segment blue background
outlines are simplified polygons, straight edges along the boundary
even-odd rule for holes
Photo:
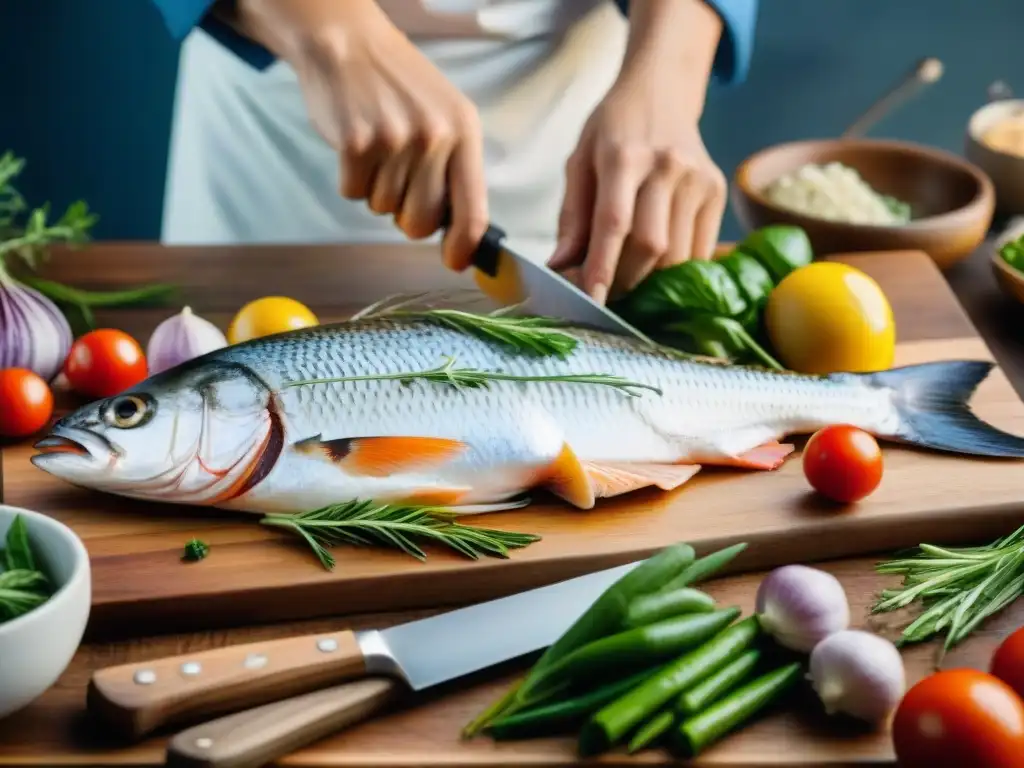
[[[997,78],[1013,84],[1021,70],[1020,35],[1024,27],[1024,2],[1011,0],[762,0],[751,75],[745,85],[711,95],[702,126],[709,149],[728,175],[746,155],[766,145],[793,139],[835,135],[923,56],[937,56],[946,64],[941,80],[879,124],[871,135],[910,139],[961,152],[966,119],[984,101],[986,86]],[[50,199],[57,208],[82,197],[102,216],[95,233],[99,239],[156,239],[159,234],[167,146],[178,54],[150,3],[141,0],[7,0],[0,5],[0,151],[8,148],[29,161],[20,186],[34,204]],[[736,238],[738,231],[730,213],[722,236]]]

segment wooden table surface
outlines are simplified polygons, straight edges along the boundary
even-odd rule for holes
[[[225,631],[146,637],[142,627],[139,639],[125,642],[83,645],[59,682],[35,704],[0,723],[0,765],[88,764],[93,765],[160,765],[163,752],[152,743],[118,752],[83,716],[85,687],[93,670],[102,667],[238,643],[348,627],[379,627],[430,613],[423,612],[365,616],[241,628]],[[988,263],[987,247],[945,274],[948,281],[1019,393],[1024,394],[1024,309],[999,293]],[[360,297],[360,283],[347,279],[343,270],[330,267],[344,260],[343,249],[273,247],[247,250],[245,263],[260,271],[278,266],[266,291],[290,296],[300,292],[312,308],[338,306]],[[158,246],[121,244],[116,246],[95,245],[88,256],[61,259],[59,278],[83,287],[107,287],[111,281],[95,277],[116,275],[119,283],[135,284],[153,279],[159,271],[155,266],[164,255],[152,252]],[[1024,603],[1019,603],[985,626],[976,636],[945,660],[944,665],[985,667],[996,644],[1009,631],[1024,623]],[[861,615],[883,586],[893,586],[893,579],[875,576],[872,569],[875,559],[848,559],[822,565],[841,576],[855,611]],[[232,270],[227,269],[213,281],[208,269],[201,278],[190,279],[188,270],[183,271],[186,293],[228,313],[239,307],[239,296],[232,294]],[[449,276],[425,262],[432,256],[425,247],[423,269],[411,264],[396,276],[396,291],[408,286],[449,287],[466,284],[465,279]],[[762,575],[750,574],[718,580],[714,593],[752,596]],[[312,748],[284,761],[292,765],[353,764],[351,760]],[[850,742],[849,765],[880,764],[875,760],[858,754],[855,740]],[[923,645],[908,652],[918,665],[934,655],[935,648]],[[174,254],[186,261],[207,257],[199,247]],[[771,749],[786,751],[786,731],[776,731]],[[298,250],[304,251],[302,259],[294,259],[295,269],[280,269],[281,264],[292,260]],[[940,322],[923,311],[917,323]],[[138,247],[139,259],[126,259],[127,249]],[[389,270],[389,264],[384,260],[369,270]],[[322,276],[318,281],[305,282],[311,271]],[[410,740],[423,739],[423,734],[409,733]],[[392,765],[417,764],[397,759]],[[225,259],[236,269],[239,259]],[[801,761],[800,768],[808,768],[813,762]],[[302,292],[289,290],[302,283]]]

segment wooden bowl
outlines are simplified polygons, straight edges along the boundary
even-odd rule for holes
[[[800,141],[773,146],[752,155],[737,168],[730,196],[740,222],[749,230],[780,223],[798,225],[806,231],[817,256],[839,252],[893,250],[922,250],[928,253],[940,268],[946,268],[968,256],[984,239],[994,213],[994,192],[992,182],[982,170],[953,154],[911,143],[897,141],[836,139]],[[904,226],[888,226],[851,224],[815,218],[785,209],[768,201],[761,191],[772,181],[809,163],[822,164],[835,161],[855,169],[874,190],[910,203],[913,220]]]
[[[993,148],[984,143],[981,138],[989,128],[1004,119],[1024,112],[1024,99],[1009,99],[992,102],[982,107],[971,116],[967,128],[964,148],[965,156],[987,174],[992,180],[996,198],[996,208],[1000,215],[1009,216],[1024,213],[1024,157]]]
[[[1005,262],[999,255],[998,250],[992,254],[992,266],[997,282],[1005,293],[1020,303],[1024,304],[1024,275]]]

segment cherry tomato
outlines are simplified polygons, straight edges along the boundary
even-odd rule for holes
[[[811,437],[803,452],[803,468],[805,476],[812,487],[825,496],[842,503],[854,502],[871,494],[881,482],[883,471],[883,462],[880,448],[874,437],[860,429],[847,425],[833,425],[820,430]]]
[[[952,669],[934,674],[920,681],[906,693],[896,712],[892,726],[894,749],[901,768],[1019,768],[1024,760],[1024,704],[1004,682],[984,672],[971,669]]]
[[[1021,627],[1007,637],[1001,644],[993,656],[990,667],[991,673],[1009,685],[1024,700],[1024,627]]]
[[[53,412],[54,403],[52,393],[46,382],[39,376],[30,370],[19,368],[0,369],[0,436],[15,438],[27,437],[41,430],[49,421]]]
[[[95,398],[109,397],[135,385],[147,378],[147,363],[141,346],[130,336],[122,331],[111,329],[98,329],[84,335],[74,342],[64,365],[64,372],[72,388],[81,394]]]

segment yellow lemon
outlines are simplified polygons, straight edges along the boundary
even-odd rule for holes
[[[781,363],[791,370],[808,373],[823,374],[841,371],[862,372],[884,370],[892,367],[895,355],[896,331],[891,305],[878,283],[863,272],[851,266],[834,262],[816,262],[793,271],[780,282],[770,295],[765,311],[766,330]]]
[[[318,325],[319,321],[315,314],[303,304],[293,299],[277,296],[270,296],[257,299],[247,304],[236,314],[229,327],[226,335],[229,343],[234,344],[260,337],[282,332]]]

